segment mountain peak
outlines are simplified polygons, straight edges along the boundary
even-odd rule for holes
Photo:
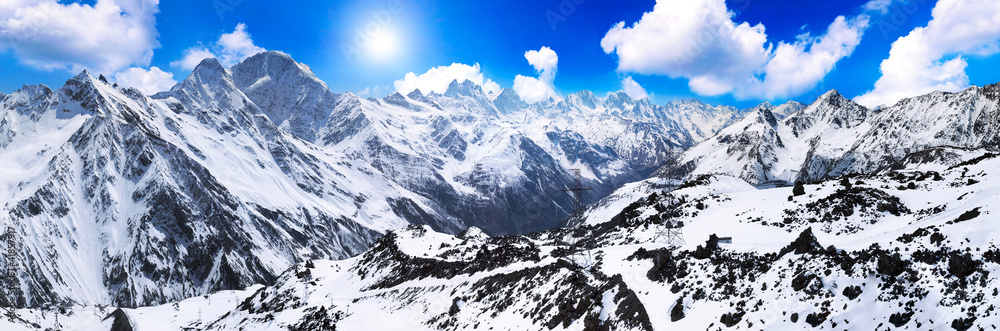
[[[26,93],[33,96],[38,95],[48,95],[54,92],[53,90],[45,84],[40,84],[36,85],[22,85],[22,87],[13,93]]]
[[[591,109],[597,108],[599,100],[594,93],[588,90],[582,90],[575,93],[568,95],[566,101],[569,103],[574,103],[581,106]]]
[[[237,66],[241,64],[255,64],[263,62],[293,63],[298,64],[291,56],[285,53],[279,51],[275,51],[271,50],[273,51],[261,52],[249,57],[240,62]]]
[[[596,95],[591,91],[587,90],[582,90],[572,94],[570,95],[575,95],[580,97],[583,98],[589,99],[591,98],[596,99]]]
[[[95,114],[105,114],[105,109],[110,109],[107,107],[102,107],[108,104],[108,98],[102,91],[101,87],[110,88],[105,84],[101,83],[86,70],[68,80],[57,92],[62,95],[75,102],[79,103],[83,110]],[[80,114],[74,110],[58,114],[66,118]]]
[[[795,101],[788,101],[780,105],[772,107],[771,111],[774,115],[780,119],[783,119],[801,110],[806,108],[807,106],[799,102]]]
[[[315,141],[317,133],[328,118],[338,98],[323,81],[316,76],[307,65],[296,62],[290,55],[277,51],[269,51],[256,54],[233,66],[230,70],[234,85],[259,107],[271,121],[295,136],[307,141]]]
[[[250,57],[261,55],[268,57],[274,57],[286,59],[292,61],[294,61],[291,56],[286,53],[280,51],[274,50],[269,50],[271,51],[267,51],[256,54]]]
[[[609,98],[619,98],[632,101],[635,100],[625,92],[623,90],[619,90],[609,95]]]
[[[267,51],[252,56],[235,65],[230,69],[238,86],[243,89],[264,79],[285,79],[289,85],[311,85],[321,90],[328,90],[326,83],[319,79],[307,65],[297,62],[288,54],[278,51]]]
[[[523,108],[527,107],[527,103],[512,89],[508,88],[503,88],[498,96],[493,101],[495,107],[502,113],[511,113]]]
[[[196,73],[221,73],[226,71],[225,67],[215,58],[206,58],[199,63],[192,72],[192,76]],[[86,71],[83,72],[86,73]]]
[[[346,93],[340,95],[338,102],[353,101],[358,102],[361,98],[355,94],[351,92],[344,92]]]
[[[420,100],[424,98],[424,96],[422,92],[418,89],[414,89],[414,90],[407,94],[407,98],[408,97],[412,99]]]
[[[386,103],[408,108],[412,108],[413,107],[406,98],[399,92],[394,93],[386,96],[380,99]]]
[[[201,89],[200,85],[208,83],[215,85],[216,84],[224,83],[228,81],[232,85],[231,76],[228,70],[224,68],[220,62],[214,58],[206,58],[196,66],[189,76],[183,81],[175,86],[172,90],[190,88]]]
[[[629,107],[636,101],[625,92],[620,90],[607,96],[604,101],[604,105],[609,108],[620,108],[618,109]]]
[[[460,95],[468,96],[473,97],[478,95],[483,94],[483,92],[480,86],[471,81],[467,80],[460,82],[456,79],[451,82],[445,94],[446,96],[453,97]]]
[[[503,88],[498,96],[499,99],[501,97],[514,99],[518,100],[522,100],[518,93],[514,90],[510,88]]]
[[[81,72],[69,80],[70,81],[93,82],[94,78],[86,69]]]
[[[837,100],[844,99],[844,97],[835,89],[831,89],[831,90],[825,93],[818,98],[818,100]]]
[[[200,90],[204,88],[204,84],[218,85],[219,84],[226,84],[227,82],[235,88],[235,86],[232,82],[230,73],[222,65],[216,58],[206,58],[200,62],[184,81],[176,85],[171,89],[171,93],[181,90]]]

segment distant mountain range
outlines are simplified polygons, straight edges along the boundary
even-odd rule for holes
[[[828,92],[800,111],[788,113],[783,119],[766,108],[761,108],[691,149],[656,172],[657,176],[674,178],[703,174],[723,174],[735,176],[755,185],[766,185],[771,182],[789,184],[796,181],[811,182],[852,174],[863,174],[888,169],[909,154],[934,147],[985,148],[996,149],[1000,144],[1000,111],[998,107],[999,84],[982,87],[973,87],[957,93],[938,92],[902,100],[894,106],[870,110],[843,97],[835,91]]]

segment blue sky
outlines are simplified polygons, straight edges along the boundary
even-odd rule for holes
[[[247,0],[101,0],[93,1],[15,0],[0,6],[0,92],[10,93],[24,84],[42,83],[57,87],[84,68],[116,80],[154,92],[186,77],[199,58],[213,54],[229,65],[262,49],[284,51],[308,66],[335,91],[377,96],[393,92],[408,73],[414,74],[402,87],[432,89],[448,78],[476,77],[485,86],[516,87],[527,99],[563,95],[586,89],[601,95],[631,86],[627,91],[636,96],[648,95],[661,104],[676,98],[696,98],[712,103],[747,107],[763,101],[810,100],[832,88],[867,105],[891,103],[901,97],[998,82],[1000,30],[995,29],[998,5],[992,0],[858,0],[836,1],[737,0],[659,0],[611,1],[588,0],[510,1],[293,1],[281,3]],[[29,13],[45,13],[38,22],[31,22]],[[527,51],[534,51],[532,63],[526,57]]]

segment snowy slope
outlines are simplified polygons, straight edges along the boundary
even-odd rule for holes
[[[759,189],[735,177],[704,176],[675,188],[643,184],[650,192],[608,219],[594,218],[572,230],[552,230],[524,236],[486,237],[476,228],[456,236],[437,233],[427,227],[411,226],[383,237],[367,253],[346,260],[301,262],[281,275],[275,285],[240,293],[227,292],[170,305],[124,311],[138,330],[190,327],[209,330],[254,329],[258,330],[377,329],[456,330],[475,328],[513,330],[583,330],[602,327],[619,330],[706,329],[778,330],[815,328],[846,329],[988,329],[1000,322],[996,308],[1000,252],[996,222],[1000,157],[978,150],[955,163],[937,164],[943,171],[926,171],[913,167],[851,178],[821,182],[806,186],[806,194],[789,199],[791,188]],[[672,248],[654,239],[661,219],[684,221],[687,245]],[[731,236],[733,244],[720,244],[713,236]]]

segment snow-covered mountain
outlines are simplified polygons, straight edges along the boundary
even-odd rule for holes
[[[273,285],[185,300],[177,303],[97,315],[82,308],[61,318],[79,323],[103,323],[105,330],[117,321],[140,330],[151,328],[222,330],[248,329],[267,330],[397,329],[432,330],[500,329],[511,330],[590,330],[735,329],[739,330],[834,329],[989,329],[1000,322],[996,309],[1000,267],[999,229],[993,216],[1000,212],[999,155],[976,149],[933,154],[957,156],[926,162],[913,161],[905,168],[805,185],[805,194],[794,197],[790,187],[759,189],[736,177],[709,175],[676,185],[656,179],[624,188],[613,196],[632,202],[609,219],[592,207],[587,222],[573,229],[557,229],[523,236],[489,237],[474,227],[456,236],[436,232],[425,226],[412,226],[388,234],[359,256],[339,261],[306,261],[286,270]],[[685,244],[671,247],[658,238],[663,220],[682,221]],[[25,316],[39,316],[39,311],[21,310]]]
[[[358,254],[385,231],[421,221],[393,214],[392,199],[421,199],[362,164],[343,163],[344,156],[308,144],[279,129],[235,86],[228,71],[215,60],[206,60],[171,91],[149,98],[133,89],[115,88],[83,72],[56,91],[43,86],[26,87],[5,97],[2,125],[4,224],[15,228],[19,244],[18,304],[33,306],[53,301],[128,306],[163,302],[224,289],[239,288],[271,280],[293,262],[311,257],[340,258]]]
[[[31,85],[0,97],[0,194],[4,197],[0,221],[15,232],[15,263],[17,293],[5,293],[1,305],[27,306],[15,324],[43,328],[132,326],[137,329],[245,329],[404,328],[611,329],[815,327],[874,329],[886,325],[936,329],[994,325],[997,281],[988,275],[1000,271],[993,214],[1000,187],[996,178],[1000,89],[998,85],[910,98],[890,107],[869,110],[831,91],[807,106],[792,102],[742,110],[682,99],[661,106],[617,92],[601,99],[586,91],[529,104],[510,89],[490,96],[472,82],[452,82],[446,93],[398,93],[379,99],[334,93],[304,65],[279,52],[266,52],[228,69],[210,58],[170,90],[150,97],[83,72],[58,89]],[[561,191],[575,182],[574,169],[580,169],[589,207],[570,219],[571,194]],[[682,221],[688,244],[670,248],[660,240],[664,220]],[[79,304],[57,313],[37,306]],[[794,181],[807,182],[800,192],[783,185]],[[716,235],[733,237],[733,245],[719,244]],[[126,308],[108,313],[104,305]]]
[[[843,97],[834,90],[826,93],[809,106],[786,115],[783,119],[766,108],[757,109],[735,124],[724,129],[717,135],[691,148],[673,162],[658,170],[655,175],[671,178],[679,178],[708,174],[721,174],[739,177],[755,185],[766,185],[771,182],[788,183],[798,181],[811,182],[853,173],[870,173],[887,168],[911,153],[935,147],[986,148],[995,150],[999,144],[1000,110],[997,97],[1000,84],[973,88],[957,93],[939,92],[903,100],[893,106],[870,110]]]
[[[700,122],[692,126],[681,116],[643,100],[635,101],[622,94],[601,100],[589,92],[530,105],[508,90],[492,99],[471,82],[454,82],[445,94],[415,92],[371,100],[333,92],[307,68],[280,52],[264,52],[227,69],[215,60],[206,60],[174,88],[150,97],[83,72],[55,90],[40,84],[0,96],[0,190],[3,226],[15,229],[19,291],[3,298],[20,306],[68,303],[132,306],[163,303],[217,291],[270,283],[287,267],[307,259],[341,259],[361,253],[386,232],[412,224],[427,225],[440,232],[455,233],[474,225],[491,234],[525,233],[553,228],[572,211],[572,195],[562,191],[576,180],[571,169],[582,169],[583,183],[596,189],[585,194],[586,201],[596,201],[622,184],[644,178],[652,170],[714,129],[713,106],[696,105]]]
[[[691,101],[683,106],[654,106],[647,100],[633,100],[621,91],[601,100],[588,91],[576,93],[563,100],[550,100],[528,105],[511,89],[504,90],[492,99],[476,83],[453,81],[445,94],[412,92],[407,95],[396,93],[380,99],[363,99],[353,94],[335,95],[305,67],[281,52],[267,52],[252,57],[233,67],[234,80],[243,92],[285,131],[323,148],[369,164],[390,180],[425,198],[427,206],[419,206],[408,200],[394,201],[400,213],[422,215],[437,230],[455,233],[473,224],[492,234],[524,233],[551,228],[571,212],[570,195],[560,191],[574,180],[571,169],[582,169],[585,184],[596,188],[584,196],[589,201],[594,201],[622,184],[644,178],[674,155],[717,131],[739,111],[725,107],[714,107]]]

